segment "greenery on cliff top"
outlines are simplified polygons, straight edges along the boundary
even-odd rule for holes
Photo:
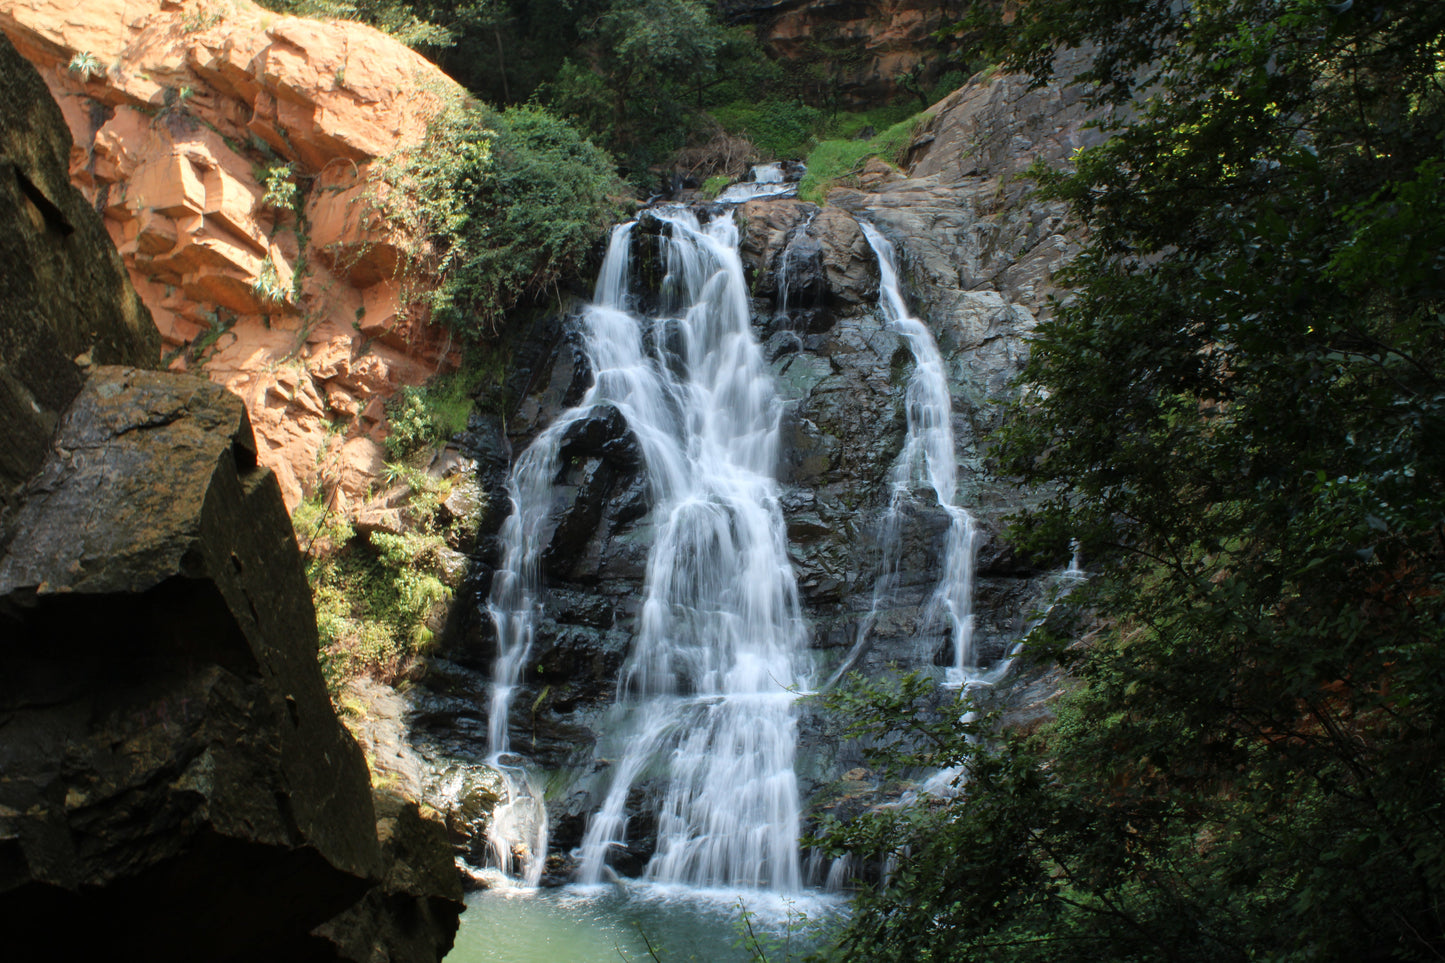
[[[535,299],[577,271],[621,210],[618,198],[623,191],[608,156],[564,122],[542,110],[525,106],[497,111],[472,101],[458,101],[446,107],[433,121],[423,146],[388,159],[381,176],[391,188],[386,206],[412,235],[429,238],[427,272],[441,281],[424,294],[435,319],[471,336],[493,329],[504,314],[519,303]]]
[[[863,894],[844,944],[847,959],[1059,961],[1430,960],[1445,956],[1445,386],[1445,4],[1258,0],[1186,5],[1166,0],[1032,0],[1006,30],[1012,60],[1046,76],[1059,42],[1098,44],[1093,97],[1144,105],[1120,114],[1111,142],[1079,155],[1075,173],[1039,177],[1089,228],[1087,247],[1067,274],[1078,293],[1040,326],[1022,383],[1030,388],[998,453],[1001,468],[1054,493],[1045,507],[1020,521],[1020,535],[1059,558],[1076,536],[1099,572],[1086,597],[1099,632],[1090,644],[1064,647],[1036,637],[1031,653],[1066,668],[1072,687],[1051,727],[974,745],[954,723],[932,732],[936,751],[967,764],[966,798],[878,814],[833,837],[833,845],[898,860],[890,885]],[[894,731],[920,717],[895,689],[874,698],[873,732]]]
[[[840,111],[838,87],[867,57],[858,44],[815,37],[794,45],[785,64],[772,60],[757,42],[750,27],[724,24],[716,4],[697,0],[263,0],[271,9],[310,16],[358,19],[387,31],[424,52],[482,102],[502,106],[526,105],[567,121],[614,157],[622,174],[643,197],[658,189],[658,171],[676,167],[700,179],[725,173],[738,176],[749,162],[777,158],[803,158],[824,140],[862,140],[894,125],[963,83],[965,65],[947,38],[936,42],[932,59],[956,68],[924,88],[920,69],[898,78],[901,102]]]

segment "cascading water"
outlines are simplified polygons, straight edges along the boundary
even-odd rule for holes
[[[547,544],[546,529],[556,498],[554,483],[563,441],[569,428],[616,392],[627,393],[629,378],[649,378],[638,336],[622,308],[626,301],[632,222],[615,227],[595,294],[584,318],[586,349],[597,377],[579,405],[569,410],[539,435],[516,461],[507,483],[512,509],[500,533],[504,559],[494,576],[487,609],[497,629],[498,649],[490,700],[489,731],[490,762],[505,779],[509,798],[495,808],[489,835],[495,861],[503,872],[518,876],[531,886],[539,881],[545,860],[547,835],[546,811],[539,788],[522,767],[505,762],[510,749],[509,714],[513,692],[532,652],[537,621],[542,615],[541,556]]]
[[[751,180],[732,184],[717,196],[717,202],[725,204],[739,204],[748,200],[760,198],[794,196],[797,192],[797,181],[789,182],[780,163],[771,163],[754,166],[751,171]]]
[[[942,358],[928,327],[909,313],[901,292],[894,247],[872,224],[860,223],[863,231],[878,260],[880,271],[880,307],[888,324],[904,339],[915,361],[905,394],[907,430],[904,446],[892,470],[890,503],[882,521],[883,564],[875,587],[873,608],[859,632],[866,634],[881,604],[890,596],[896,583],[902,511],[918,484],[928,483],[938,505],[949,515],[949,528],[945,539],[941,576],[925,612],[922,632],[946,617],[950,628],[952,663],[945,672],[948,685],[961,686],[980,680],[973,642],[974,626],[972,597],[979,533],[974,517],[957,502],[957,465],[952,427],[952,405]]]
[[[782,890],[799,889],[800,798],[793,766],[796,740],[795,691],[805,685],[806,632],[786,548],[775,478],[782,407],[752,331],[735,224],[719,217],[702,229],[690,212],[659,213],[671,230],[664,243],[666,318],[635,323],[672,326],[680,336],[680,358],[653,360],[665,393],[657,405],[626,414],[634,432],[657,439],[646,451],[656,537],[649,556],[638,636],[620,682],[616,711],[628,739],[602,808],[590,821],[580,852],[583,883],[601,880],[609,849],[626,841],[628,793],[651,771],[663,782],[656,851],[646,870],[647,879],[701,886],[765,886]]]
[[[795,691],[806,686],[806,631],[786,550],[775,478],[781,406],[751,327],[736,228],[729,216],[702,225],[686,210],[666,209],[653,213],[665,226],[661,316],[647,319],[627,311],[632,224],[615,229],[593,304],[584,311],[585,349],[595,377],[583,400],[542,433],[517,461],[509,484],[514,509],[501,534],[505,550],[488,605],[500,638],[490,719],[493,756],[507,751],[507,716],[514,687],[529,658],[542,603],[540,569],[563,441],[568,429],[603,404],[620,412],[642,449],[656,535],[649,554],[636,640],[621,677],[614,715],[626,741],[602,807],[590,820],[580,852],[582,882],[600,881],[610,848],[626,842],[628,793],[645,779],[661,787],[657,849],[645,872],[648,879],[702,886],[764,886],[788,891],[799,888],[800,799],[793,767],[796,738]]]

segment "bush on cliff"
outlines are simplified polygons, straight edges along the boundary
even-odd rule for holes
[[[1003,469],[1052,492],[1046,505],[1021,523],[1019,535],[1060,557],[1073,536],[1102,570],[1089,589],[1103,627],[1088,647],[1036,640],[1034,654],[1061,662],[1072,684],[1052,727],[987,748],[947,734],[966,771],[965,798],[880,815],[833,839],[836,845],[898,861],[891,882],[862,898],[845,943],[850,959],[1064,961],[1424,960],[1445,957],[1445,455],[1445,228],[1444,99],[1445,5],[1429,0],[1386,3],[1269,0],[1184,4],[1163,0],[1033,0],[1006,27],[1012,62],[1047,77],[1060,42],[1096,46],[1091,96],[1124,105],[1109,142],[1078,156],[1073,174],[1039,176],[1090,230],[1067,279],[1078,292],[1039,327],[1022,381],[1031,389],[998,453]]]
[[[576,273],[620,211],[618,198],[622,190],[607,154],[582,137],[573,127],[538,107],[520,107],[498,112],[475,102],[459,100],[447,106],[432,122],[425,145],[390,157],[381,174],[391,189],[387,208],[409,234],[429,240],[422,273],[441,278],[428,291],[416,293],[431,306],[434,319],[473,339],[491,331],[513,305],[538,297]]]

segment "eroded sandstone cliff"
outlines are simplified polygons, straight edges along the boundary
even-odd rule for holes
[[[422,142],[429,117],[458,89],[437,68],[390,37],[363,25],[279,16],[243,0],[6,0],[0,4],[0,28],[41,72],[73,135],[69,176],[100,213],[137,291],[155,319],[170,367],[203,373],[244,399],[257,438],[261,464],[275,471],[289,509],[308,491],[341,487],[332,508],[353,511],[382,468],[386,398],[448,365],[452,345],[411,302],[404,266],[412,242],[393,228],[375,175],[379,160]]]

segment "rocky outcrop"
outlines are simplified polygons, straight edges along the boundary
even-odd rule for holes
[[[316,662],[309,596],[273,477],[258,467],[242,405],[209,382],[128,368],[101,368],[92,375],[68,413],[48,460],[28,490],[0,569],[0,610],[6,623],[5,738],[5,909],[10,924],[32,934],[29,945],[46,945],[69,934],[115,932],[130,946],[156,945],[163,958],[204,957],[233,945],[242,958],[289,944],[360,898],[381,870],[365,768],[359,752],[332,715]],[[94,921],[94,929],[67,923],[78,915]],[[182,921],[162,926],[157,911]]]
[[[289,508],[307,491],[341,486],[331,507],[351,513],[383,466],[384,400],[450,363],[452,344],[408,298],[408,285],[425,283],[402,275],[411,241],[392,227],[376,172],[378,160],[422,141],[428,120],[456,88],[438,69],[391,38],[363,25],[278,16],[245,0],[8,0],[0,6],[0,28],[41,72],[74,137],[69,175],[98,211],[165,343],[170,367],[203,373],[245,399],[263,463],[276,473]]]
[[[934,39],[935,32],[950,20],[958,19],[965,11],[963,5],[906,0],[719,0],[718,9],[729,22],[750,24],[756,31],[757,39],[771,55],[794,65],[794,69],[811,67],[824,87],[817,92],[845,106],[868,107],[886,102],[903,92],[902,79],[910,76],[915,87],[930,88],[944,67],[942,43]]]
[[[95,215],[65,182],[70,143],[61,118],[31,68],[0,38],[0,142],[7,235],[34,236],[37,258],[14,257],[4,275],[24,322],[5,329],[5,379],[31,392],[35,403],[17,419],[0,416],[0,451],[48,426],[39,457],[12,462],[35,470],[7,493],[0,525],[0,923],[16,945],[50,958],[245,959],[436,959],[450,944],[461,894],[439,824],[420,821],[416,809],[374,808],[364,759],[332,711],[316,659],[315,614],[276,478],[260,464],[246,409],[238,398],[209,380],[147,368],[92,364],[97,359],[157,364],[155,338]],[[314,932],[345,911],[383,935],[359,957],[340,927]],[[56,279],[76,279],[79,291],[49,290]],[[94,304],[73,303],[90,290]]]

